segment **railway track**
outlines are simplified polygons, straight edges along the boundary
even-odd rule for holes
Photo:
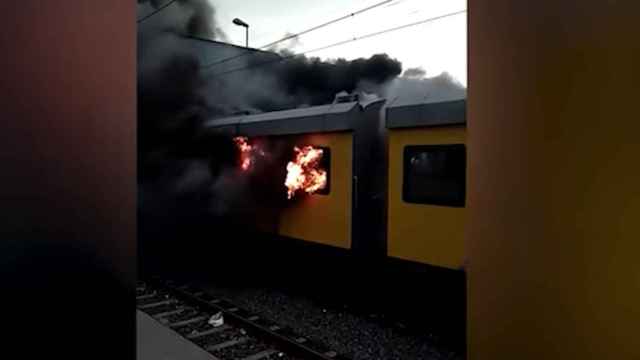
[[[319,343],[297,334],[293,329],[281,326],[270,320],[236,306],[228,300],[212,296],[193,286],[157,279],[139,282],[136,289],[137,308],[180,335],[221,360],[348,360],[349,359]],[[216,323],[215,318],[221,314],[223,323]]]

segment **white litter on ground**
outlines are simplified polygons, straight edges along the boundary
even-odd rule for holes
[[[218,312],[220,313],[215,314],[209,319],[208,323],[214,327],[218,327],[223,325],[224,324],[224,320],[222,312]]]

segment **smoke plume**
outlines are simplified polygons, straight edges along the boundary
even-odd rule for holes
[[[441,101],[453,99],[460,99],[466,97],[466,88],[458,82],[449,74],[445,72],[437,76],[429,78],[423,76],[427,73],[420,69],[408,69],[402,76],[394,79],[387,85],[384,91],[384,95],[390,103],[396,105],[417,103],[424,102]]]
[[[235,60],[227,68],[243,70],[225,74],[224,67],[203,67],[203,60],[190,45],[196,37],[224,42],[228,39],[216,22],[215,7],[208,0],[179,0],[138,25],[138,162],[139,206],[141,221],[155,228],[157,224],[180,223],[182,227],[201,220],[212,224],[211,215],[231,215],[231,209],[258,209],[262,206],[281,206],[273,200],[285,191],[283,184],[260,184],[261,194],[249,194],[250,184],[260,178],[260,172],[270,173],[266,168],[256,169],[256,179],[244,178],[237,171],[235,146],[230,138],[212,137],[201,130],[204,121],[243,112],[256,113],[332,103],[337,92],[361,90],[381,96],[417,98],[434,97],[464,93],[464,89],[446,74],[430,79],[423,78],[426,72],[408,69],[401,78],[403,64],[384,53],[349,61],[344,59],[326,60],[294,54],[288,49],[266,52],[256,51]],[[138,0],[139,18],[166,4],[166,0]],[[226,58],[225,52],[233,46],[211,45],[220,52],[218,58]],[[277,157],[287,153],[281,149],[271,149]],[[286,61],[273,61],[279,57],[288,57]],[[295,46],[298,39],[293,39],[290,46]]]
[[[406,70],[403,74],[403,77],[414,78],[423,78],[426,76],[426,72],[423,68],[419,67],[417,68],[410,68]]]

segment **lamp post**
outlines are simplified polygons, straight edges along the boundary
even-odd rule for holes
[[[248,49],[248,33],[249,25],[243,21],[238,18],[235,18],[233,21],[234,24],[240,26],[245,27],[246,31],[246,45],[245,45]]]

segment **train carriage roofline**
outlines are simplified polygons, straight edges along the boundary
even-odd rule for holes
[[[210,131],[232,135],[260,136],[277,135],[287,135],[355,130],[359,114],[371,105],[386,101],[383,99],[377,99],[369,102],[357,102],[337,103],[311,107],[270,112],[213,119],[205,122],[205,128]]]
[[[466,116],[466,98],[458,98],[449,100],[398,105],[389,105],[386,109],[386,127],[390,129],[418,127],[432,127],[441,126],[464,125],[467,123]]]

